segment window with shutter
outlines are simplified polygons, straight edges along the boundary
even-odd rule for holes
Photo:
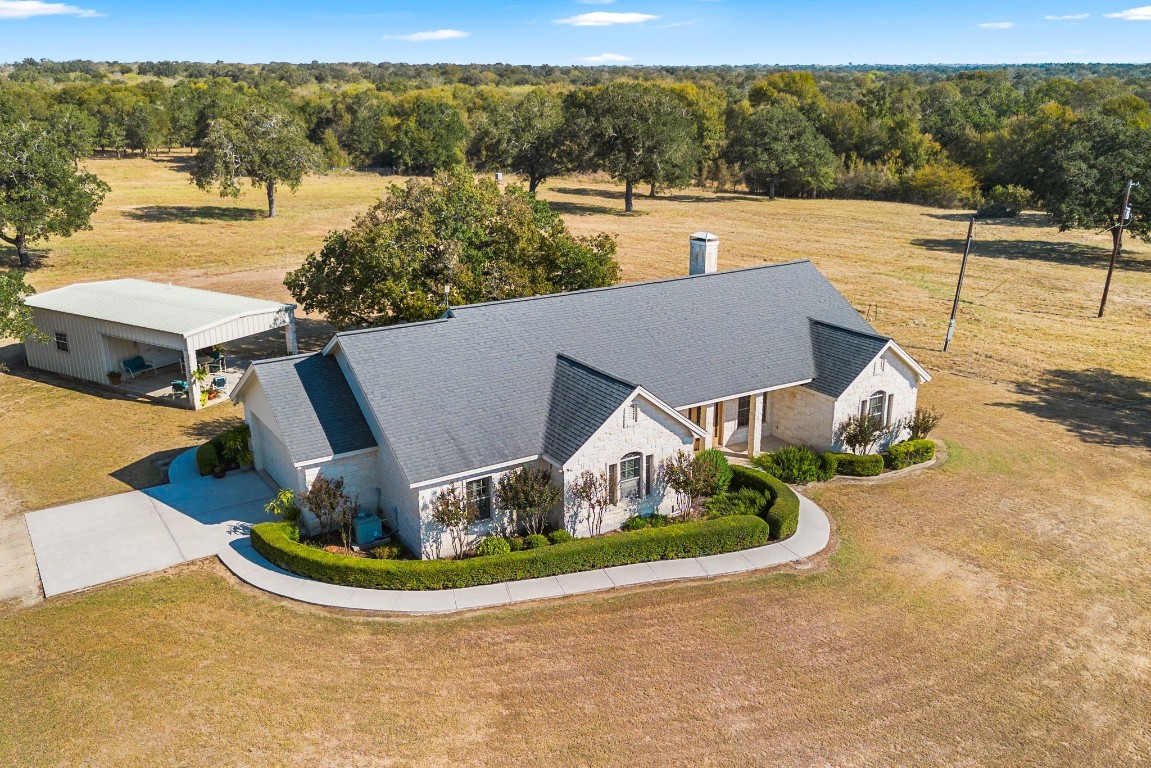
[[[618,504],[619,500],[618,464],[610,464],[608,470],[609,500],[612,505]]]
[[[649,454],[645,458],[645,478],[644,495],[648,496],[652,494],[654,490],[655,472],[655,462],[654,455]]]
[[[892,415],[894,404],[894,394],[889,394],[887,398],[886,417],[885,426],[891,426],[892,422]]]

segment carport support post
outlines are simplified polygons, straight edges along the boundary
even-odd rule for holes
[[[762,422],[764,393],[751,394],[751,402],[747,441],[747,456],[749,460],[755,457],[759,452],[762,434]]]
[[[191,347],[186,347],[184,351],[184,364],[189,402],[192,410],[200,410],[200,396],[199,383],[194,379],[194,374],[198,367],[196,356],[196,350]]]
[[[294,355],[298,354],[298,346],[296,326],[294,311],[289,310],[288,315],[288,322],[285,328],[285,337],[287,353],[290,355]]]
[[[705,410],[704,427],[707,432],[704,443],[704,449],[711,449],[715,447],[714,442],[716,409],[715,402],[705,406]]]

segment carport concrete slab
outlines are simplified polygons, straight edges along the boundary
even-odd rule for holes
[[[184,556],[159,515],[151,499],[141,493],[129,493],[105,498],[28,513],[26,517],[46,597],[165,568],[185,561]]]

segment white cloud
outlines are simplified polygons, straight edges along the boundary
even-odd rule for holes
[[[96,17],[105,15],[94,10],[84,9],[69,4],[44,2],[40,0],[0,0],[0,19],[22,19],[34,17],[68,15],[82,17]]]
[[[660,27],[665,29],[670,28],[675,28],[695,25],[697,20],[688,20],[684,21],[671,23],[660,25]]]
[[[417,32],[405,35],[387,35],[384,39],[402,40],[412,42],[440,41],[445,40],[465,38],[470,36],[470,33],[464,31],[451,29],[442,29],[438,30]]]
[[[1014,22],[988,22],[986,23],[980,23],[978,26],[983,29],[996,30],[1002,30],[1009,29],[1015,26]]]
[[[1081,13],[1079,14],[1053,15],[1048,15],[1044,17],[1046,20],[1053,21],[1071,21],[1082,20],[1088,18],[1090,14],[1086,13]]]
[[[1151,21],[1151,5],[1128,9],[1115,13],[1104,14],[1105,18],[1121,19],[1135,21]]]
[[[568,18],[554,20],[558,24],[568,24],[574,26],[609,26],[621,24],[634,24],[659,19],[658,15],[630,12],[629,13],[597,11],[577,15]]]
[[[595,64],[631,61],[633,57],[612,53],[603,53],[598,55],[583,57],[577,60],[584,62]]]

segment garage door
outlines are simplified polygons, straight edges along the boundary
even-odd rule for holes
[[[260,448],[261,456],[257,457],[257,466],[264,471],[282,488],[296,488],[296,470],[291,461],[286,446],[277,434],[260,421],[257,417],[253,416],[251,420],[257,444]]]

